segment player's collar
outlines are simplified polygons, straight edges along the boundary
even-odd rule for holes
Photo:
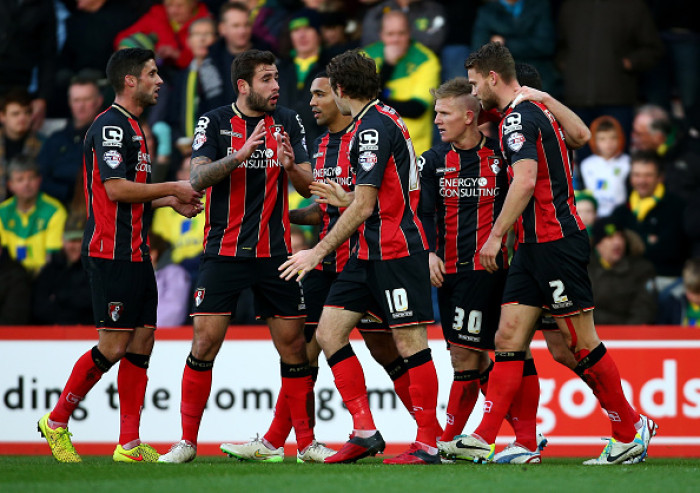
[[[259,117],[245,115],[237,106],[235,102],[231,103],[231,107],[235,115],[241,118],[248,120],[259,120],[266,117],[271,115],[271,113],[265,112]]]
[[[355,120],[357,120],[361,119],[368,110],[372,107],[378,104],[379,104],[379,100],[375,99],[367,103],[360,112],[356,115]]]
[[[117,103],[113,102],[111,106],[113,107],[122,113],[128,118],[135,119],[137,120],[137,117],[130,112],[125,108]]]

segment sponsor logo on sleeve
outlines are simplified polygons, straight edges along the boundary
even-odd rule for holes
[[[206,130],[210,121],[209,117],[203,116],[201,117],[200,117],[194,130],[194,133],[204,133]]]
[[[379,132],[375,129],[369,129],[359,132],[359,152],[368,151],[374,151],[378,150]]]
[[[115,169],[121,164],[123,160],[122,156],[120,152],[115,150],[110,150],[103,153],[103,158],[105,162],[110,168]]]
[[[507,144],[510,149],[514,152],[518,152],[523,146],[525,142],[525,138],[523,134],[518,132],[512,134],[507,137]]]
[[[198,150],[205,144],[207,140],[206,135],[204,132],[200,132],[195,135],[195,136],[193,140],[192,147],[193,150]]]
[[[102,145],[105,147],[122,147],[123,135],[123,128],[116,126],[104,126],[102,129],[102,136],[103,140]]]
[[[425,159],[422,155],[420,156],[419,156],[417,160],[417,165],[420,173],[421,171],[422,173],[425,163]]]
[[[522,130],[522,123],[521,114],[517,112],[512,112],[506,116],[505,120],[503,124],[502,131],[504,135],[520,130]]]

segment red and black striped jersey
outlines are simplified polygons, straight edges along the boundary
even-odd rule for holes
[[[350,166],[349,155],[349,147],[354,135],[355,125],[354,120],[349,126],[339,132],[331,133],[327,131],[313,142],[313,150],[314,168],[313,172],[315,181],[329,180],[340,184],[346,192],[354,191],[354,169]],[[357,235],[353,235],[335,250],[325,257],[317,268],[327,272],[337,273],[341,272],[349,258],[351,252],[357,241]],[[319,204],[322,214],[319,232],[319,242],[325,237],[335,224],[345,208],[341,208],[328,204]]]
[[[84,188],[88,215],[82,245],[82,254],[90,257],[137,262],[149,261],[148,235],[151,203],[138,203],[114,202],[107,195],[104,182],[111,179],[124,179],[138,183],[151,183],[151,160],[142,129],[136,117],[118,104],[113,105],[97,116],[86,134],[83,151],[84,171]]]
[[[417,213],[420,196],[420,178],[414,149],[406,125],[394,109],[376,100],[369,103],[356,117],[356,128],[350,151],[350,162],[356,173],[355,186],[369,185],[379,189],[374,212],[358,229],[359,233],[357,255],[361,260],[385,260],[405,257],[427,249],[427,240]]]
[[[521,160],[528,159],[537,161],[537,172],[535,188],[533,195],[523,212],[517,229],[520,242],[537,243],[554,241],[585,229],[575,207],[572,179],[573,165],[566,145],[562,128],[545,105],[536,102],[524,101],[515,107],[507,109],[499,127],[502,152],[511,168]]]
[[[476,147],[466,150],[458,149],[449,143],[441,143],[425,152],[418,160],[421,176],[421,198],[419,211],[430,247],[444,262],[446,273],[450,274],[473,270],[484,270],[479,259],[479,253],[489,236],[503,205],[508,186],[507,168],[497,141],[483,136]],[[503,245],[499,265],[507,266],[507,248]]]
[[[193,144],[193,158],[204,156],[215,161],[239,150],[262,118],[265,122],[265,142],[256,149],[249,159],[231,172],[230,176],[206,189],[206,217],[204,233],[204,256],[261,257],[284,256],[291,252],[290,226],[288,211],[288,178],[277,156],[276,131],[286,131],[289,135],[297,163],[309,162],[303,126],[297,114],[291,110],[278,106],[275,110],[260,117],[249,117],[241,113],[235,105],[221,106],[201,116],[197,124]]]

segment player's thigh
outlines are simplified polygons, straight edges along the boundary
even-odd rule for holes
[[[343,347],[349,344],[349,334],[362,317],[362,313],[346,309],[341,307],[325,306],[322,312],[316,334],[317,339],[327,358],[334,354]]]
[[[542,312],[541,308],[526,305],[514,304],[502,305],[499,326],[494,340],[496,351],[526,351],[538,320]]]
[[[423,350],[428,348],[427,330],[425,324],[416,324],[397,327],[392,328],[392,334],[398,352],[403,358],[407,358]]]
[[[304,331],[305,339],[309,344],[314,337],[315,333],[327,295],[333,282],[338,276],[334,273],[329,273],[319,270],[314,270],[307,273],[301,281],[302,287],[303,299],[305,306],[306,318]]]
[[[574,351],[585,349],[591,350],[598,346],[601,342],[595,329],[593,317],[593,311],[586,311],[563,317],[555,317],[557,324],[570,346],[573,346]]]

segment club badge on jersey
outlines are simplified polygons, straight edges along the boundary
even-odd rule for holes
[[[110,318],[113,322],[117,322],[123,312],[123,302],[110,302],[108,305],[108,314]]]

